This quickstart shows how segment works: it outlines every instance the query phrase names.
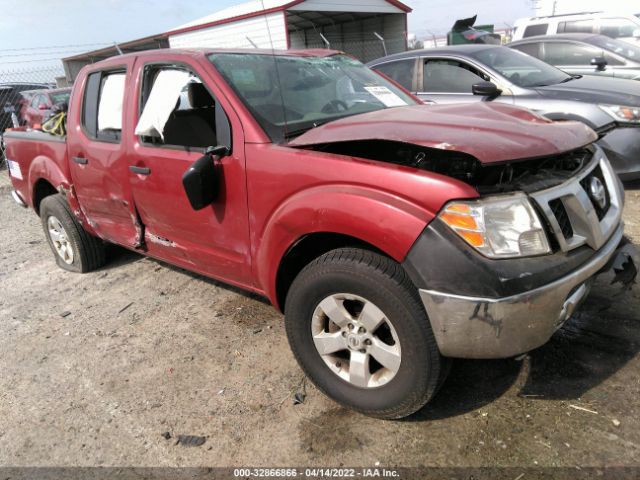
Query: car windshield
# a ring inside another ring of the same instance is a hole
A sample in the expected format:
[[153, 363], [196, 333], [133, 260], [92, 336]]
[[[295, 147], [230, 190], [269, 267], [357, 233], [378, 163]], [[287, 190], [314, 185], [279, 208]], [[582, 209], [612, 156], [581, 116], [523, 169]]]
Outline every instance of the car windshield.
[[388, 108], [417, 104], [414, 99], [392, 83], [351, 57], [344, 55], [334, 55], [326, 57], [313, 57], [278, 55], [219, 53], [210, 55], [209, 59], [234, 90], [272, 140], [277, 143], [283, 142], [310, 129], [333, 120], [367, 112]]
[[491, 68], [516, 85], [525, 88], [553, 85], [571, 80], [573, 77], [554, 67], [543, 62], [520, 51], [504, 47], [488, 48], [471, 53], [471, 56], [486, 66]]
[[594, 37], [592, 41], [594, 45], [619, 55], [627, 59], [635, 61], [640, 61], [640, 47], [627, 42], [610, 38], [603, 36], [597, 36], [599, 37]]
[[54, 105], [62, 103], [68, 103], [69, 101], [70, 96], [70, 92], [57, 92], [55, 93], [51, 93], [50, 95], [52, 102], [53, 106]]

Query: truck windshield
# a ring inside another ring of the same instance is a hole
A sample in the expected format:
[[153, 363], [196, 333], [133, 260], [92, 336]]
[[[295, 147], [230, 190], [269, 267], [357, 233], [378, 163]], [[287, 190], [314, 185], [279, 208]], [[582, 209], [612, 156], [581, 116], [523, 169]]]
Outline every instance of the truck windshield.
[[516, 85], [525, 88], [539, 87], [553, 85], [569, 81], [574, 78], [554, 67], [522, 52], [505, 47], [497, 47], [495, 48], [489, 48], [471, 53], [471, 56], [483, 64], [492, 69]]
[[313, 57], [278, 55], [219, 53], [209, 56], [210, 60], [254, 116], [273, 142], [280, 143], [324, 123], [349, 116], [382, 109], [417, 104], [415, 100], [395, 85], [357, 61], [345, 55], [336, 55], [325, 57]]

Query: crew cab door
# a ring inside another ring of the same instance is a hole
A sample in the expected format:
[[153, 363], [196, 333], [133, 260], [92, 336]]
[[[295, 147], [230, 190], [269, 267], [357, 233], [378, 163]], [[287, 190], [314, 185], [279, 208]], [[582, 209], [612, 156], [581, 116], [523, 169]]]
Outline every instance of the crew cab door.
[[[134, 126], [128, 134], [131, 147], [128, 157], [128, 178], [136, 208], [145, 231], [145, 247], [149, 254], [223, 280], [244, 286], [250, 285], [251, 267], [245, 170], [244, 141], [241, 126], [230, 105], [223, 97], [205, 70], [196, 62], [184, 63], [184, 56], [164, 65], [154, 62], [136, 65], [136, 77], [135, 100], [130, 103]], [[197, 211], [191, 207], [182, 183], [182, 176], [194, 162], [203, 156], [206, 147], [214, 146], [223, 141], [230, 144], [231, 154], [219, 160], [219, 194], [212, 205]], [[142, 131], [142, 123], [138, 121], [147, 107], [152, 111], [172, 94], [171, 111], [165, 124]], [[180, 77], [188, 79], [178, 92], [174, 88]]]
[[137, 246], [139, 241], [135, 218], [132, 214], [132, 202], [129, 189], [126, 169], [123, 165], [125, 158], [124, 147], [122, 143], [122, 133], [125, 120], [122, 110], [128, 95], [125, 87], [128, 83], [133, 59], [128, 59], [121, 64], [101, 70], [91, 71], [79, 80], [81, 84], [75, 94], [69, 114], [69, 129], [67, 137], [68, 157], [73, 186], [81, 208], [94, 230], [101, 238], [129, 247]]

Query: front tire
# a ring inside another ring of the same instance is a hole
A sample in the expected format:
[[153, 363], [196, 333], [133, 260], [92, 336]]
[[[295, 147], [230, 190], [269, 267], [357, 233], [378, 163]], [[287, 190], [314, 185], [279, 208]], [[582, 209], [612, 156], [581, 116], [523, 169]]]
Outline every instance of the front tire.
[[435, 394], [446, 375], [448, 361], [440, 355], [430, 324], [415, 288], [400, 265], [387, 257], [368, 251], [351, 248], [343, 248], [329, 252], [310, 263], [295, 279], [287, 295], [285, 309], [285, 323], [290, 346], [301, 367], [314, 384], [324, 393], [342, 405], [373, 417], [395, 419], [407, 416], [422, 408]]
[[101, 267], [105, 262], [105, 248], [102, 241], [86, 232], [72, 212], [64, 197], [60, 193], [44, 198], [40, 205], [40, 215], [45, 235], [58, 265], [65, 270], [80, 273], [86, 273]]

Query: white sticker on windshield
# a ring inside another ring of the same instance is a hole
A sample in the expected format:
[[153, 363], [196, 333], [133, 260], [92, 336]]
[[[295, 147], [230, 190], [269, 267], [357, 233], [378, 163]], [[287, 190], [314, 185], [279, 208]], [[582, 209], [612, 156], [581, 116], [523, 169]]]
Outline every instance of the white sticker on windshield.
[[7, 159], [8, 168], [10, 175], [14, 178], [19, 180], [23, 180], [23, 178], [20, 166], [18, 162], [11, 160]]
[[381, 102], [387, 107], [404, 106], [408, 104], [401, 98], [386, 87], [382, 86], [377, 86], [373, 87], [364, 87], [368, 92]]

